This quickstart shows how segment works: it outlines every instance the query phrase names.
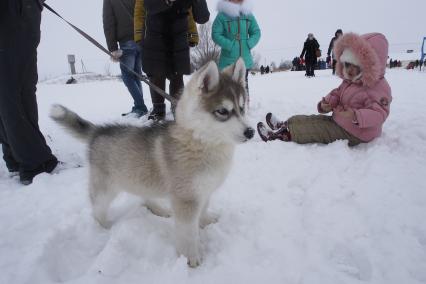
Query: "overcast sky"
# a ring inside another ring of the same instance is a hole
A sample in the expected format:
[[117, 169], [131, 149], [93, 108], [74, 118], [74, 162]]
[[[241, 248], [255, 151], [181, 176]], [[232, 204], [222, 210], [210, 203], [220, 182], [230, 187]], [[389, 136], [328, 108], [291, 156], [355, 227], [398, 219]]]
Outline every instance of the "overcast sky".
[[[254, 13], [262, 31], [262, 38], [255, 50], [262, 55], [262, 63], [278, 62], [282, 59], [291, 59], [300, 54], [304, 40], [309, 32], [313, 32], [320, 44], [325, 55], [331, 38], [337, 29], [341, 28], [345, 32], [351, 31], [359, 33], [374, 32], [381, 32], [386, 35], [390, 43], [390, 52], [395, 53], [403, 52], [408, 49], [414, 49], [418, 54], [423, 39], [426, 35], [426, 0], [360, 0], [356, 1], [332, 0], [315, 1], [311, 0], [249, 0], [254, 2]], [[88, 71], [105, 73], [108, 68], [115, 73], [118, 72], [117, 66], [110, 62], [107, 57], [47, 10], [43, 10], [42, 37], [39, 49], [39, 72], [41, 80], [70, 72], [66, 60], [66, 54], [75, 54], [78, 61], [77, 70], [81, 71], [82, 61]], [[91, 35], [103, 44], [105, 43], [102, 25], [102, 0], [48, 0], [47, 2], [67, 19]], [[216, 11], [217, 0], [207, 0], [213, 21]]]

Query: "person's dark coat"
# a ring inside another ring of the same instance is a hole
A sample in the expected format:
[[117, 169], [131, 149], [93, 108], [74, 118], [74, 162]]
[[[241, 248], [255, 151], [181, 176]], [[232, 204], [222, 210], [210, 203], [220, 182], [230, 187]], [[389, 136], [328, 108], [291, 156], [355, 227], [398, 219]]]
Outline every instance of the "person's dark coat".
[[316, 51], [320, 46], [317, 40], [314, 37], [312, 40], [308, 38], [305, 42], [304, 45], [304, 47], [300, 56], [300, 58], [306, 57], [305, 58], [305, 62], [308, 63], [312, 64], [316, 64], [317, 60]]
[[341, 31], [340, 29], [335, 32], [335, 36], [331, 39], [327, 53], [327, 56], [329, 56], [333, 55], [333, 59], [335, 59], [334, 56], [333, 52], [332, 54], [334, 47], [335, 41], [339, 38], [339, 34], [342, 34], [342, 29]]
[[134, 28], [133, 17], [135, 2], [135, 0], [103, 0], [103, 21], [104, 33], [106, 38], [107, 46], [109, 51], [113, 51], [118, 50], [118, 42], [123, 43], [134, 39]]
[[189, 46], [187, 38], [188, 24], [188, 10], [192, 9], [194, 20], [199, 24], [205, 24], [209, 19], [210, 14], [207, 5], [206, 0], [177, 0], [170, 6], [166, 4], [164, 0], [145, 0], [145, 8], [147, 13], [146, 22], [145, 38], [142, 44], [142, 59], [143, 71], [150, 76], [169, 76], [175, 74], [190, 74], [190, 59]]

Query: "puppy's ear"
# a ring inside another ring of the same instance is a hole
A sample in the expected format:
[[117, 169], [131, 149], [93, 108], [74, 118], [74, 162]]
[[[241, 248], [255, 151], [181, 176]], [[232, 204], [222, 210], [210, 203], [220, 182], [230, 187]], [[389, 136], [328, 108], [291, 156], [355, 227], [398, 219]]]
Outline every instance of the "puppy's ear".
[[222, 72], [222, 73], [226, 74], [232, 78], [235, 81], [239, 83], [243, 86], [245, 87], [246, 82], [245, 81], [246, 69], [244, 61], [242, 57], [240, 57], [235, 64], [229, 66], [225, 68]]
[[199, 87], [203, 94], [207, 93], [213, 90], [219, 83], [219, 71], [217, 66], [215, 62], [211, 61], [210, 61], [197, 72], [196, 78], [198, 87]]

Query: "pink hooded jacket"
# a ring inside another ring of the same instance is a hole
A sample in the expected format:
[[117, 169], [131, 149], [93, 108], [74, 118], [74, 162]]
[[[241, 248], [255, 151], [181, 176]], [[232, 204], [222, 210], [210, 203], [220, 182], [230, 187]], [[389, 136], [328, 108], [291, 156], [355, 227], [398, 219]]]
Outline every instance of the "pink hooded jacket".
[[[344, 80], [338, 88], [331, 91], [323, 100], [331, 105], [333, 109], [333, 118], [336, 123], [348, 132], [363, 141], [368, 142], [379, 136], [382, 131], [382, 126], [389, 114], [392, 99], [390, 86], [384, 77], [388, 53], [388, 43], [384, 35], [379, 33], [371, 33], [360, 36], [353, 33], [348, 33], [343, 36], [336, 42], [334, 51], [337, 59], [336, 74]], [[343, 75], [343, 63], [339, 61], [342, 54], [347, 47], [356, 58], [362, 70], [362, 77], [355, 83], [345, 79]], [[352, 109], [356, 116], [355, 120], [343, 116], [338, 112]], [[319, 113], [323, 113], [319, 102], [318, 109]]]

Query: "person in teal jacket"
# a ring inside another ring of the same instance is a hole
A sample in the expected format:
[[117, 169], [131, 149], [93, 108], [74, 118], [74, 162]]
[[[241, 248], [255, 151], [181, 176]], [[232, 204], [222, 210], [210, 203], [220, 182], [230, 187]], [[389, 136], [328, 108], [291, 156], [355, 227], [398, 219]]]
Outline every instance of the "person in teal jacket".
[[243, 58], [247, 69], [246, 78], [247, 95], [248, 93], [248, 71], [253, 65], [253, 59], [251, 53], [251, 49], [253, 49], [259, 41], [261, 36], [261, 32], [256, 20], [252, 12], [252, 8], [251, 1], [247, 0], [220, 0], [218, 3], [218, 14], [215, 19], [212, 28], [212, 40], [221, 47], [221, 52], [219, 62], [219, 67], [221, 70], [228, 66], [233, 64], [237, 61], [239, 57]]

